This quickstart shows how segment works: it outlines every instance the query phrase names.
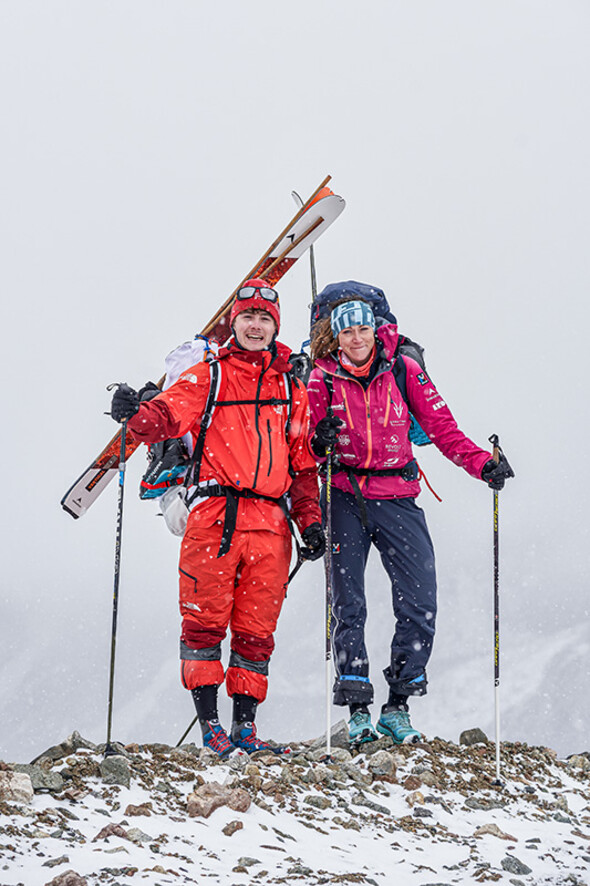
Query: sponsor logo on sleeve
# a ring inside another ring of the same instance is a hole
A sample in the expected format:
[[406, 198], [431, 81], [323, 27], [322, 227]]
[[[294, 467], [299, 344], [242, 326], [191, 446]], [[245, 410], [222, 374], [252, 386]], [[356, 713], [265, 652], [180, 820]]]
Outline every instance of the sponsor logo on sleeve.
[[418, 381], [421, 385], [426, 385], [429, 381], [428, 377], [425, 372], [420, 372], [416, 377]]
[[184, 374], [180, 376], [180, 378], [194, 384], [198, 384], [198, 379], [196, 375], [192, 373], [184, 373]]
[[433, 410], [437, 410], [445, 406], [447, 406], [446, 405], [445, 401], [441, 400], [437, 403], [433, 404]]

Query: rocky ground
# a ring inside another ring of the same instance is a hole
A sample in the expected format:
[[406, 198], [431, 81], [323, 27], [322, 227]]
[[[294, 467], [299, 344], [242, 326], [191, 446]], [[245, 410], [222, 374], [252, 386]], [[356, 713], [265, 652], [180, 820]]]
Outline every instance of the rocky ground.
[[240, 756], [223, 763], [190, 742], [177, 749], [158, 744], [118, 746], [119, 754], [103, 758], [103, 750], [75, 734], [27, 764], [0, 763], [0, 886], [113, 886], [134, 883], [161, 886], [217, 882], [223, 884], [371, 884], [375, 886], [442, 886], [494, 882], [523, 886], [546, 884], [590, 886], [590, 752], [559, 760], [551, 749], [504, 742], [501, 748], [502, 785], [495, 784], [495, 746], [476, 730], [462, 734], [460, 745], [437, 738], [419, 745], [394, 747], [386, 737], [353, 754], [347, 747], [345, 723], [335, 726], [332, 760], [326, 762], [323, 741], [294, 744], [288, 759], [266, 754]]

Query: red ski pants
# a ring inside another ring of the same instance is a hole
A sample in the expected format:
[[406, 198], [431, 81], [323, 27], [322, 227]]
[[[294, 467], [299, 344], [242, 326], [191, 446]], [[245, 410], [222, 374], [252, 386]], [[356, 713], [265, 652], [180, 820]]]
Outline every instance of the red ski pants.
[[249, 695], [261, 702], [266, 698], [268, 666], [274, 646], [273, 636], [287, 588], [292, 537], [265, 530], [234, 531], [230, 551], [222, 557], [217, 557], [223, 527], [218, 523], [209, 528], [188, 529], [182, 541], [179, 565], [179, 600], [182, 619], [181, 650], [181, 680], [186, 689], [192, 689], [202, 685], [220, 685], [224, 680], [220, 646], [229, 626], [231, 631], [230, 658], [225, 680], [228, 695], [241, 694]]

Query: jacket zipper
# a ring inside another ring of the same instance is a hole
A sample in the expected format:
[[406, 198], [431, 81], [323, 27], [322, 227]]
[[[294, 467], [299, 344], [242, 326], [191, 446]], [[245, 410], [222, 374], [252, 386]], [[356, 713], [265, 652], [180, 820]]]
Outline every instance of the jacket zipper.
[[267, 476], [270, 476], [272, 468], [273, 460], [272, 443], [271, 430], [271, 426], [270, 419], [267, 419], [267, 426], [269, 449], [269, 465], [268, 469]]
[[258, 451], [256, 467], [252, 485], [252, 489], [255, 489], [257, 482], [260, 465], [262, 446], [262, 436], [260, 431], [259, 422], [260, 405], [259, 403], [260, 395], [264, 373], [266, 371], [263, 364], [260, 374], [256, 393], [255, 416], [255, 426], [259, 441], [258, 446]]

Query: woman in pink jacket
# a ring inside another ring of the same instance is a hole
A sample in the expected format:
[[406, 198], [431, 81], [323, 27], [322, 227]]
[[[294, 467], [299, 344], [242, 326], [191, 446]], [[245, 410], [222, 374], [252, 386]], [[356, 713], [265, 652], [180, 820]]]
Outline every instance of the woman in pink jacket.
[[[397, 744], [420, 741], [420, 733], [411, 726], [407, 698], [427, 693], [426, 665], [431, 653], [436, 621], [436, 584], [434, 551], [423, 513], [414, 500], [421, 490], [409, 435], [411, 413], [444, 456], [496, 489], [513, 473], [503, 457], [499, 464], [464, 435], [428, 375], [414, 359], [397, 356], [398, 336], [396, 324], [378, 325], [370, 305], [359, 297], [368, 287], [352, 282], [330, 285], [347, 300], [337, 302], [329, 317], [314, 326], [312, 341], [313, 368], [308, 387], [311, 412], [310, 444], [319, 462], [325, 461], [326, 448], [333, 445], [337, 461], [332, 483], [333, 600], [335, 624], [333, 639], [336, 674], [333, 703], [350, 707], [349, 734], [353, 745], [379, 738], [378, 732], [391, 737]], [[377, 547], [391, 583], [395, 624], [389, 662], [384, 674], [390, 691], [374, 730], [368, 707], [374, 700], [364, 636], [366, 609], [364, 573], [371, 543]]]

